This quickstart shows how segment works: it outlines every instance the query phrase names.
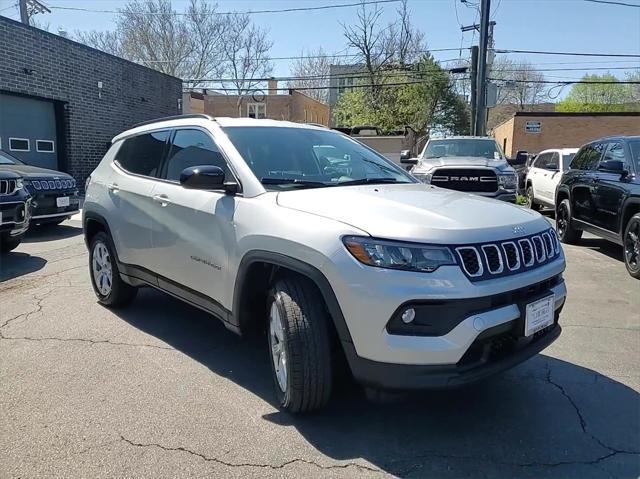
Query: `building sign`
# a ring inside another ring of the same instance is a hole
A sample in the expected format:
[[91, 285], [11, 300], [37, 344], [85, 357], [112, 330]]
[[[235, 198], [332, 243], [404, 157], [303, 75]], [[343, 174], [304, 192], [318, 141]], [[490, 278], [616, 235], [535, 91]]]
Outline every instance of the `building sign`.
[[541, 122], [539, 121], [527, 121], [525, 125], [525, 131], [528, 133], [540, 133], [541, 131]]

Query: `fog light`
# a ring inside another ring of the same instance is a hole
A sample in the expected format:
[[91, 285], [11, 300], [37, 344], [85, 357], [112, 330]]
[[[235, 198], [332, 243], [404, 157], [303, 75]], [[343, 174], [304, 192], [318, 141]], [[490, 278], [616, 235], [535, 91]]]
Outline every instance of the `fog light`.
[[409, 308], [403, 312], [401, 316], [402, 321], [406, 324], [408, 324], [412, 322], [415, 318], [415, 311], [413, 308]]

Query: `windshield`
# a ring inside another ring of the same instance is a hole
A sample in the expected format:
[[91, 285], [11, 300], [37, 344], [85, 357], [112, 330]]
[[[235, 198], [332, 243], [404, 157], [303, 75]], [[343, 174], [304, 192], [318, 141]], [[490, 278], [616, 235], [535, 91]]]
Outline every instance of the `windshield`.
[[3, 151], [0, 151], [0, 165], [19, 165], [24, 164], [19, 160]]
[[630, 150], [631, 150], [632, 160], [634, 162], [636, 170], [637, 173], [640, 174], [640, 140], [634, 140], [629, 142]]
[[563, 171], [567, 171], [570, 169], [570, 165], [575, 155], [575, 153], [570, 153], [568, 154], [564, 154], [563, 157]]
[[466, 138], [464, 139], [448, 139], [430, 140], [427, 145], [424, 155], [425, 159], [431, 158], [450, 157], [472, 157], [492, 159], [502, 159], [503, 155], [494, 139], [484, 139]]
[[413, 179], [395, 164], [357, 142], [341, 134], [328, 130], [280, 127], [227, 127], [222, 128], [254, 174], [266, 187], [280, 189], [299, 187], [319, 187], [366, 183], [414, 183]]

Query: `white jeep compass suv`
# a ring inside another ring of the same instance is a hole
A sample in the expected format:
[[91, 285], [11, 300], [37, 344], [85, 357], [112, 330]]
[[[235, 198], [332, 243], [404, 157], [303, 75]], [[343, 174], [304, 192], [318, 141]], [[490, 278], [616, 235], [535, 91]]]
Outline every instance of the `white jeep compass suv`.
[[116, 136], [107, 154], [88, 180], [83, 213], [84, 234], [90, 253], [91, 280], [99, 302], [110, 307], [123, 306], [133, 299], [139, 286], [153, 286], [212, 314], [234, 333], [266, 330], [276, 394], [282, 407], [295, 412], [317, 409], [328, 401], [336, 367], [348, 367], [356, 380], [372, 390], [406, 390], [462, 385], [512, 367], [544, 349], [561, 334], [557, 319], [565, 301], [564, 256], [554, 231], [539, 213], [503, 202], [422, 184], [379, 154], [343, 134], [320, 127], [270, 120], [236, 119], [191, 115], [145, 123]]

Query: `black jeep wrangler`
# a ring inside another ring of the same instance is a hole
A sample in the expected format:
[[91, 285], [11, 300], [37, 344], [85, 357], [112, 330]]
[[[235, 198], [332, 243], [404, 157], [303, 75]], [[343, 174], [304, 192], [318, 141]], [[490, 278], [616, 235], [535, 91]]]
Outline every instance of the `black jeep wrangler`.
[[563, 243], [578, 243], [584, 230], [623, 246], [625, 264], [630, 276], [640, 280], [640, 136], [626, 137], [621, 136], [600, 139], [583, 146], [576, 154], [556, 190], [556, 215], [558, 236]]

